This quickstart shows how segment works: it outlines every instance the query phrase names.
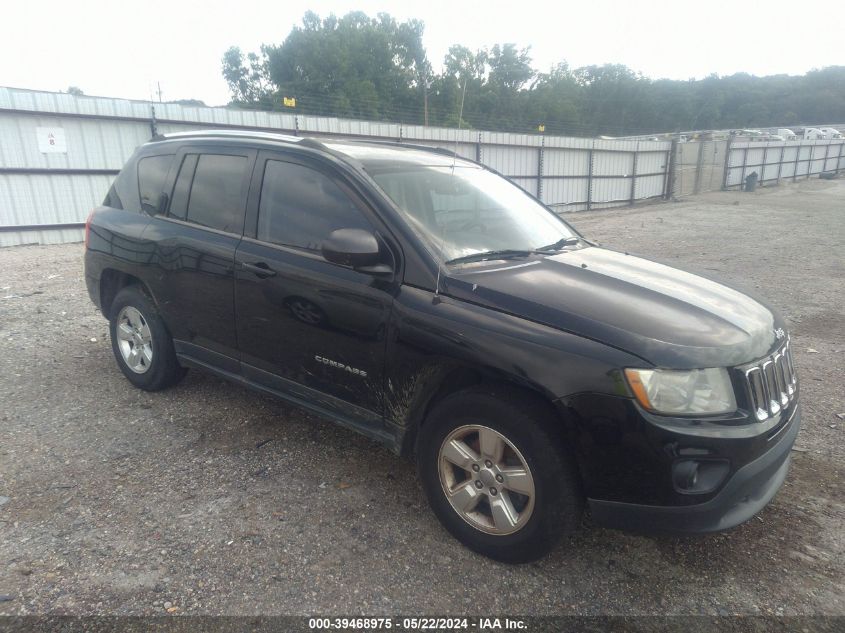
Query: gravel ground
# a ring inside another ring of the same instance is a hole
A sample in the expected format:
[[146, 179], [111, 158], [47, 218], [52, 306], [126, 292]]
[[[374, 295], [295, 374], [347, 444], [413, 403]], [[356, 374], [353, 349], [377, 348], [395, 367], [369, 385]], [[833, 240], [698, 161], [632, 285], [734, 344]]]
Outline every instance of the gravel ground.
[[749, 193], [714, 193], [677, 203], [571, 215], [571, 222], [589, 236], [610, 246], [650, 256], [738, 284], [769, 298], [790, 321], [803, 395], [803, 421], [790, 476], [774, 502], [759, 517], [728, 533], [692, 538], [649, 537], [596, 528], [586, 519], [581, 531], [542, 562], [508, 567], [470, 553], [447, 535], [425, 504], [413, 467], [372, 442], [294, 408], [193, 370], [177, 388], [155, 395], [133, 389], [114, 366], [105, 322], [89, 302], [81, 275], [82, 245], [0, 248], [0, 614], [333, 614], [508, 613], [533, 614], [845, 614], [845, 386], [845, 265], [845, 181], [812, 181]]

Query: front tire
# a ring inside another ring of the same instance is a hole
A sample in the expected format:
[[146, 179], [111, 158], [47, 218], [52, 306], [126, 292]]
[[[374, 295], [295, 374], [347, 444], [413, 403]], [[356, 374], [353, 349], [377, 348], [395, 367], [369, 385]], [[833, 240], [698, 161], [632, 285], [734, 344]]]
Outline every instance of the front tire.
[[424, 422], [419, 440], [418, 467], [421, 480], [433, 510], [448, 531], [470, 549], [499, 561], [517, 563], [535, 560], [550, 551], [563, 535], [573, 533], [580, 523], [583, 501], [574, 464], [561, 445], [557, 421], [544, 404], [506, 387], [479, 386], [449, 395], [436, 405]]
[[113, 352], [119, 367], [127, 379], [135, 386], [148, 391], [155, 391], [167, 388], [177, 383], [184, 377], [186, 370], [178, 364], [172, 339], [153, 301], [141, 287], [133, 285], [122, 289], [117, 294], [110, 308], [110, 333]]

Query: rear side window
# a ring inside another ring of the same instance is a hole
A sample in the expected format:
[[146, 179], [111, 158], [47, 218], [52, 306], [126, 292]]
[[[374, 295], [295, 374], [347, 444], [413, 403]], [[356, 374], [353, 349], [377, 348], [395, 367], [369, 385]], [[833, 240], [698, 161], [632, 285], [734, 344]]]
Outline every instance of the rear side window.
[[373, 229], [352, 200], [332, 179], [318, 171], [301, 165], [268, 159], [265, 168], [260, 199], [257, 236], [259, 240], [311, 250], [319, 250], [323, 242], [333, 230], [343, 228]]
[[170, 216], [188, 221], [203, 226], [228, 232], [241, 233], [244, 219], [243, 189], [245, 173], [248, 163], [247, 157], [215, 154], [189, 154], [184, 157], [175, 185], [169, 210]]
[[142, 157], [138, 162], [138, 181], [141, 209], [149, 213], [154, 213], [158, 211], [161, 197], [173, 157], [172, 155]]

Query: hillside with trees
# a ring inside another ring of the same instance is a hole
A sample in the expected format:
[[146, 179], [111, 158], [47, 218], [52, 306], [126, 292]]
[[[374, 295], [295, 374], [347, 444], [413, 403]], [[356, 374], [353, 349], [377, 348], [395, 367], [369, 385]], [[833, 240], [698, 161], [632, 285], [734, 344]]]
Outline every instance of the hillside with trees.
[[[845, 66], [825, 67], [800, 76], [777, 75], [760, 77], [742, 73], [686, 81], [648, 78], [620, 64], [571, 68], [564, 60], [544, 73], [533, 67], [530, 50], [508, 42], [477, 51], [455, 43], [447, 52], [440, 73], [434, 73], [422, 40], [424, 24], [417, 20], [400, 22], [384, 12], [373, 18], [361, 12], [323, 18], [309, 11], [281, 44], [263, 44], [258, 53], [245, 54], [234, 46], [223, 55], [222, 71], [231, 93], [231, 106], [272, 110], [290, 110], [298, 113], [443, 126], [458, 126], [462, 97], [464, 102], [461, 127], [530, 132], [544, 124], [546, 133], [570, 135], [623, 135], [703, 129], [745, 128], [845, 121]], [[285, 106], [283, 98], [295, 98], [295, 109]]]

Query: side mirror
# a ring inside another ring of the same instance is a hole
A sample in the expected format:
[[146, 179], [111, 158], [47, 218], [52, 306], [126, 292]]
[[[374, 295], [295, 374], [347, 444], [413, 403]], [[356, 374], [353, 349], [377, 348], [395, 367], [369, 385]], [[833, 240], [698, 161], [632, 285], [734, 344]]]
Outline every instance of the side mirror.
[[322, 244], [322, 255], [329, 262], [350, 267], [361, 272], [378, 275], [392, 274], [392, 268], [381, 262], [379, 243], [376, 238], [371, 232], [361, 229], [353, 229], [349, 228], [334, 230]]

